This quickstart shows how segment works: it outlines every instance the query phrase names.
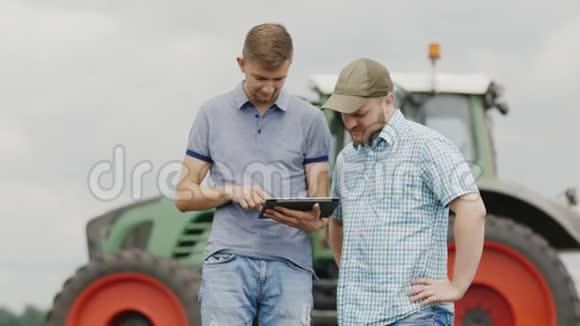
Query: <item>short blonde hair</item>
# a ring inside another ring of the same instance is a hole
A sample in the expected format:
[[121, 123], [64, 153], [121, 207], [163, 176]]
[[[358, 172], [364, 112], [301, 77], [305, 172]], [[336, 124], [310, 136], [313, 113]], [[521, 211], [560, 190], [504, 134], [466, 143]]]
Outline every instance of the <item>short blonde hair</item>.
[[268, 69], [275, 69], [281, 66], [287, 61], [292, 61], [293, 51], [293, 44], [291, 36], [283, 25], [279, 24], [261, 24], [254, 27], [248, 32], [244, 43], [243, 56], [244, 58], [257, 63]]

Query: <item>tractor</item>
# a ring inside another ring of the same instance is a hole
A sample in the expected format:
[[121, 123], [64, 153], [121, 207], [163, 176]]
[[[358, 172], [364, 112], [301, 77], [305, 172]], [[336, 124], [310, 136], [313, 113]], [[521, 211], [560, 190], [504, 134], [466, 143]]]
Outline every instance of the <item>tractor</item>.
[[[559, 250], [580, 250], [580, 215], [572, 209], [522, 186], [500, 179], [497, 174], [495, 151], [489, 124], [491, 110], [497, 110], [505, 115], [510, 111], [502, 98], [502, 86], [482, 74], [456, 75], [433, 72], [429, 73], [392, 73], [396, 105], [407, 118], [437, 130], [456, 144], [471, 167], [488, 212], [483, 255], [473, 283], [462, 299], [455, 304], [456, 324], [462, 326], [509, 326], [513, 325], [570, 326], [580, 325], [580, 304], [576, 288], [569, 273], [558, 255]], [[106, 325], [111, 326], [200, 326], [199, 304], [197, 300], [204, 250], [211, 230], [213, 210], [181, 213], [170, 198], [159, 196], [110, 211], [89, 221], [86, 227], [89, 262], [66, 281], [60, 293], [56, 295], [51, 309], [47, 315], [47, 325], [64, 326]], [[315, 271], [318, 277], [313, 286], [314, 303], [312, 325], [336, 325], [336, 282], [339, 272], [328, 246], [327, 230], [311, 233]], [[350, 141], [339, 114], [325, 109], [325, 113], [333, 138], [330, 160], [331, 168], [337, 155]], [[310, 101], [318, 107], [332, 94], [337, 75], [312, 75], [310, 81], [317, 98]], [[451, 273], [455, 255], [452, 226], [448, 233], [449, 274]], [[430, 53], [434, 63], [438, 53]], [[454, 218], [451, 213], [450, 227]]]

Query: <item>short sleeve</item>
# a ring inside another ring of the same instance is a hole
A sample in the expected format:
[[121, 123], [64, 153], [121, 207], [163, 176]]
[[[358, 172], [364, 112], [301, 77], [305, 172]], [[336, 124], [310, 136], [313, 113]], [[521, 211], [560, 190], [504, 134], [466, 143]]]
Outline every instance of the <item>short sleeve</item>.
[[435, 138], [425, 143], [423, 150], [422, 166], [427, 185], [441, 203], [445, 206], [458, 197], [468, 193], [474, 193], [479, 191], [472, 173], [469, 166], [465, 161], [457, 146], [447, 139], [443, 138]]
[[323, 114], [320, 109], [315, 116], [306, 135], [304, 153], [304, 164], [328, 161], [330, 148], [331, 137], [330, 132]]
[[209, 123], [206, 110], [202, 106], [197, 113], [190, 131], [189, 136], [186, 154], [192, 157], [211, 163], [213, 162], [211, 158], [209, 147]]

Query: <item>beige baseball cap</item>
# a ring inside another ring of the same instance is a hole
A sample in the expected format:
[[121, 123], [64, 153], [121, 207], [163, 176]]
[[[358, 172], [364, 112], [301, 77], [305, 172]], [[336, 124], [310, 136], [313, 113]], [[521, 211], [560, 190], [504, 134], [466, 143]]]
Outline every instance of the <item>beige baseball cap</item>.
[[339, 76], [333, 92], [330, 97], [322, 107], [324, 109], [329, 109], [344, 113], [352, 113], [358, 110], [369, 98], [385, 96], [393, 91], [393, 84], [388, 70], [381, 64], [371, 59], [365, 58], [360, 58], [347, 65], [341, 72]]

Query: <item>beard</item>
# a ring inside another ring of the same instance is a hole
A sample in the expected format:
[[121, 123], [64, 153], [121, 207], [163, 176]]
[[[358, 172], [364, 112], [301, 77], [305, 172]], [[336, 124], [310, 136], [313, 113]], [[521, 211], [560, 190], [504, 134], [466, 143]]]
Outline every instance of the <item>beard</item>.
[[371, 144], [374, 140], [380, 133], [386, 124], [385, 118], [378, 118], [376, 123], [371, 124], [371, 125], [364, 128], [356, 128], [348, 131], [352, 140], [355, 144], [359, 144], [366, 145]]

